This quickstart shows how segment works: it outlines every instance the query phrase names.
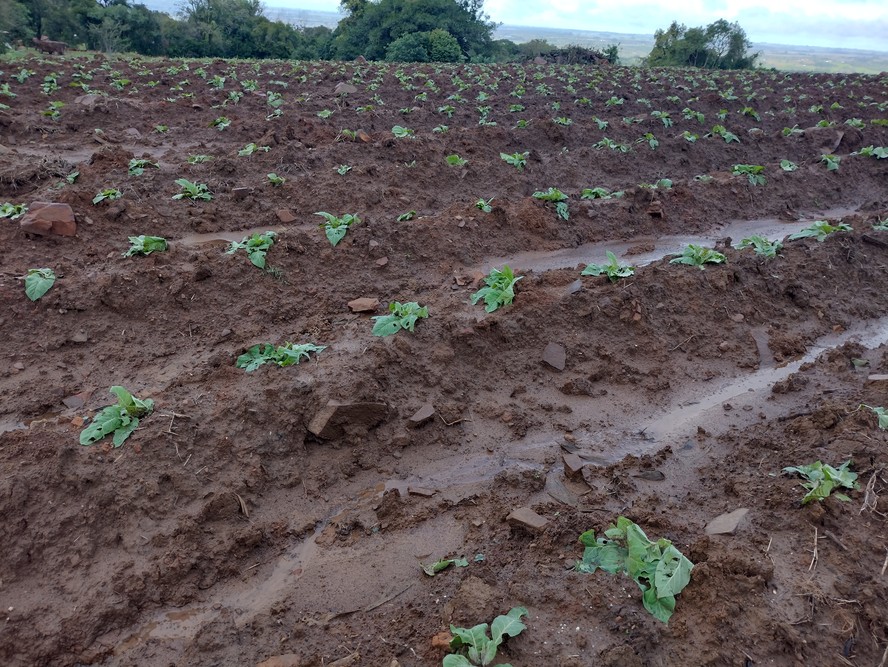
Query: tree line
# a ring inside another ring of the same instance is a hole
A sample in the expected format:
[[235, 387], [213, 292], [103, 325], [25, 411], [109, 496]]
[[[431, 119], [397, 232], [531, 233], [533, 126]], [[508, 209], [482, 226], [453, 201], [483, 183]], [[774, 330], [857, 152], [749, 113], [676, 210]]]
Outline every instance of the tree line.
[[[76, 47], [106, 52], [134, 52], [148, 56], [320, 60], [351, 60], [361, 55], [369, 60], [420, 62], [501, 62], [525, 60], [541, 56], [552, 62], [568, 62], [605, 60], [614, 63], [618, 61], [618, 46], [612, 45], [602, 52], [576, 47], [558, 48], [540, 39], [523, 44], [492, 38], [496, 25], [483, 10], [483, 0], [341, 0], [345, 16], [333, 30], [327, 27], [298, 27], [279, 21], [272, 21], [264, 16], [260, 0], [183, 0], [177, 18], [130, 0], [0, 0], [0, 51], [43, 35]], [[706, 28], [690, 28], [675, 23], [667, 30], [659, 30], [647, 64], [712, 67], [754, 67], [756, 56], [747, 55], [750, 44], [740, 26], [721, 21]]]

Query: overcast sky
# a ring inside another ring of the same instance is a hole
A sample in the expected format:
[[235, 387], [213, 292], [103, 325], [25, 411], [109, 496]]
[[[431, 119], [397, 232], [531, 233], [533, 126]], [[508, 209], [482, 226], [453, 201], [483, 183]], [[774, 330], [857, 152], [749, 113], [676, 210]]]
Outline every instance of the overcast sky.
[[[485, 0], [485, 9], [492, 19], [505, 24], [569, 28], [598, 31], [651, 34], [658, 28], [666, 28], [673, 19], [691, 26], [705, 25], [720, 18], [739, 21], [752, 41], [802, 45], [870, 49], [888, 52], [888, 0], [699, 0], [686, 0], [676, 3], [647, 0], [628, 0], [591, 2], [585, 0]], [[312, 9], [335, 12], [339, 10], [339, 0], [264, 0], [268, 8], [279, 7]]]

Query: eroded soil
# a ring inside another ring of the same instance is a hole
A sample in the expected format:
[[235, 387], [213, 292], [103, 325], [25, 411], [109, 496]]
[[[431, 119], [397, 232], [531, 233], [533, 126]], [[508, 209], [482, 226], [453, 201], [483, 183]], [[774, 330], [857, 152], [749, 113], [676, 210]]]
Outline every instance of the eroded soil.
[[[888, 446], [874, 414], [858, 406], [887, 404], [888, 234], [872, 227], [888, 217], [888, 161], [854, 154], [868, 145], [888, 146], [886, 78], [771, 73], [710, 75], [622, 69], [539, 67], [405, 67], [350, 64], [49, 60], [27, 62], [30, 79], [3, 72], [0, 117], [0, 203], [68, 202], [77, 216], [76, 237], [29, 236], [13, 220], [0, 220], [0, 397], [0, 603], [7, 612], [0, 633], [0, 658], [5, 665], [255, 665], [273, 656], [299, 656], [267, 664], [440, 666], [444, 652], [432, 638], [450, 627], [481, 624], [517, 605], [528, 608], [527, 630], [500, 649], [513, 666], [880, 665], [888, 654]], [[646, 613], [637, 586], [626, 577], [572, 572], [581, 531], [602, 530], [624, 514], [654, 538], [667, 537], [696, 565], [668, 626]], [[78, 445], [79, 425], [110, 402], [108, 387], [119, 384], [157, 405], [123, 447]], [[836, 466], [851, 458], [861, 486], [850, 498], [802, 506], [800, 481], [780, 470], [819, 459]], [[352, 314], [346, 303], [359, 297], [421, 304], [432, 313], [413, 332], [373, 338], [370, 314]], [[253, 344], [287, 341], [329, 346], [299, 366], [241, 371], [234, 360]], [[306, 427], [329, 400], [385, 404], [378, 426], [349, 421], [335, 438], [318, 438]], [[746, 234], [783, 238], [818, 219], [853, 227], [824, 240], [789, 240], [774, 260], [732, 247]], [[484, 273], [505, 263], [522, 275], [513, 304], [490, 314], [469, 302]], [[225, 249], [249, 230], [277, 230], [265, 273]], [[702, 269], [669, 263], [668, 255], [693, 242], [720, 248], [728, 261]], [[639, 269], [617, 283], [579, 273], [610, 249]], [[334, 249], [318, 228], [317, 210], [362, 218]], [[52, 267], [60, 278], [42, 300], [28, 301], [19, 277], [36, 267]], [[128, 235], [164, 235], [169, 252], [124, 259]], [[703, 528], [716, 516], [740, 508], [750, 510], [733, 535], [708, 535]], [[179, 177], [208, 185], [212, 202], [173, 201]], [[570, 194], [568, 221], [531, 195], [550, 186]], [[507, 523], [508, 513], [528, 506], [548, 521], [540, 533]], [[471, 563], [427, 578], [418, 564], [456, 555]], [[765, 165], [764, 186], [730, 174], [734, 164]], [[583, 200], [580, 192], [595, 187], [626, 191], [621, 199]], [[563, 371], [542, 362], [550, 342], [566, 351]], [[563, 454], [579, 454], [586, 466], [572, 479], [564, 475]], [[504, 163], [499, 153], [529, 152], [524, 172]], [[144, 157], [159, 165], [129, 177], [129, 160]], [[428, 403], [435, 417], [418, 427], [409, 418]], [[122, 199], [92, 205], [94, 195], [118, 187]], [[627, 152], [593, 147], [603, 136], [632, 148]], [[740, 139], [705, 136], [717, 122]], [[245, 158], [237, 152], [250, 142], [270, 149]], [[394, 138], [394, 124], [415, 130], [414, 138]], [[839, 170], [827, 170], [822, 154], [839, 156]], [[277, 117], [266, 92], [284, 96]], [[489, 214], [475, 208], [477, 198], [492, 199]], [[453, 153], [469, 161], [460, 168], [446, 164]], [[232, 121], [223, 131], [210, 126], [221, 115]], [[265, 177], [272, 171], [287, 180], [276, 188]], [[672, 188], [639, 187], [667, 177]], [[352, 83], [357, 91], [336, 95], [338, 83]], [[41, 113], [60, 100], [58, 120]], [[342, 128], [366, 133], [351, 142]], [[651, 111], [668, 112], [670, 128]]]

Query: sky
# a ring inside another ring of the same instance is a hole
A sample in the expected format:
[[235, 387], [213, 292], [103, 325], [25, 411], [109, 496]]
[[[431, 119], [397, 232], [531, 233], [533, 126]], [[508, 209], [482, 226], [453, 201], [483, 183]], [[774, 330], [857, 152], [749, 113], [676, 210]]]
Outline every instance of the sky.
[[[666, 28], [674, 20], [693, 26], [705, 25], [721, 18], [739, 22], [753, 42], [878, 50], [888, 52], [888, 0], [684, 0], [678, 3], [647, 0], [625, 0], [602, 2], [575, 0], [485, 0], [484, 8], [494, 21], [512, 25], [538, 26], [610, 32], [653, 34], [657, 28]], [[267, 8], [280, 7], [338, 12], [339, 0], [263, 0]]]

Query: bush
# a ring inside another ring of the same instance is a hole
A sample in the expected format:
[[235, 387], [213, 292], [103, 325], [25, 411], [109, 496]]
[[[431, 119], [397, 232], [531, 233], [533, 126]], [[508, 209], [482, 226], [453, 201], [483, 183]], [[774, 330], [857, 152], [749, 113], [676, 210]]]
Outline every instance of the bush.
[[441, 29], [435, 29], [428, 33], [428, 61], [433, 62], [460, 62], [462, 59], [462, 52], [459, 43], [455, 37], [445, 30]]
[[404, 35], [393, 42], [386, 48], [386, 60], [392, 62], [429, 62], [428, 46], [429, 42], [429, 32], [412, 32]]

